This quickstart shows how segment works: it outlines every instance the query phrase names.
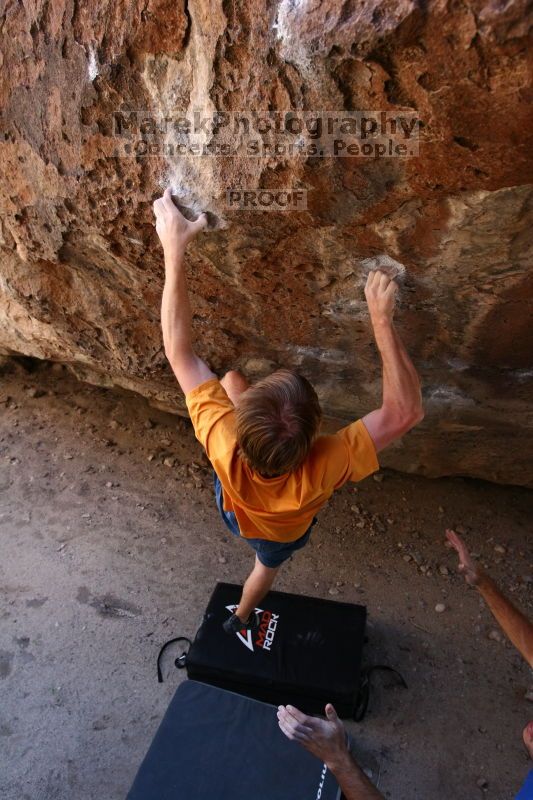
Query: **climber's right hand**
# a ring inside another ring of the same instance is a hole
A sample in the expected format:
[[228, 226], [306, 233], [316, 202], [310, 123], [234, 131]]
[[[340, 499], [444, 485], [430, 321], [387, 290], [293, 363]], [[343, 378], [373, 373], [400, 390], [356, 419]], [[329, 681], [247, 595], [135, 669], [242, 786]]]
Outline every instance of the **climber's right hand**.
[[187, 220], [173, 202], [170, 188], [167, 188], [162, 197], [156, 200], [153, 205], [153, 209], [156, 220], [155, 226], [166, 257], [173, 258], [182, 256], [188, 243], [207, 225], [207, 216], [203, 213], [194, 221]]
[[369, 272], [365, 288], [365, 294], [371, 319], [374, 326], [384, 323], [391, 323], [394, 315], [396, 294], [398, 287], [397, 283], [386, 274], [378, 270]]

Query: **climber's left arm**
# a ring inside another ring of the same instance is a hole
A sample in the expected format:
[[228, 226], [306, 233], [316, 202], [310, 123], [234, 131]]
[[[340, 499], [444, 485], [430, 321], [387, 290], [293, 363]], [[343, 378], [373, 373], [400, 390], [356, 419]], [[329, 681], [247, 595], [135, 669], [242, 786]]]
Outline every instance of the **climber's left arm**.
[[187, 287], [185, 269], [185, 252], [187, 245], [206, 225], [206, 218], [203, 214], [194, 222], [187, 220], [173, 203], [170, 191], [168, 188], [161, 199], [156, 200], [153, 207], [156, 220], [156, 230], [163, 246], [165, 269], [165, 283], [162, 297], [161, 318], [165, 354], [185, 395], [204, 381], [216, 377], [205, 362], [195, 354], [192, 342], [191, 310]]

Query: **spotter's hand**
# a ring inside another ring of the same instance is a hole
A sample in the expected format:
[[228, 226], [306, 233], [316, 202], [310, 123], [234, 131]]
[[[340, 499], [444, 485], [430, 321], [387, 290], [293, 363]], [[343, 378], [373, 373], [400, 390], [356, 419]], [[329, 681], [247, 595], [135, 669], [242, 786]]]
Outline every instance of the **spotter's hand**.
[[315, 756], [326, 763], [330, 769], [334, 768], [348, 752], [347, 739], [344, 725], [338, 717], [334, 708], [331, 704], [327, 704], [325, 708], [326, 720], [309, 716], [292, 706], [279, 706], [277, 714], [280, 729], [289, 739], [297, 742]]
[[464, 576], [466, 581], [471, 585], [478, 585], [480, 578], [480, 570], [476, 563], [472, 558], [464, 542], [456, 532], [448, 529], [446, 532], [446, 537], [459, 556], [459, 562], [458, 569]]

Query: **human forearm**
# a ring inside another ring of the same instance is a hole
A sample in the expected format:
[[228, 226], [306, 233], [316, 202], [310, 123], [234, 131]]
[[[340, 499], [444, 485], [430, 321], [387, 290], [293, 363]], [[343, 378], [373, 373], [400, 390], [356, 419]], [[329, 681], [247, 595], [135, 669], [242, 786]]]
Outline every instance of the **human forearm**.
[[422, 403], [419, 378], [412, 362], [391, 320], [372, 320], [375, 339], [381, 356], [383, 368], [383, 385], [382, 408], [393, 415], [402, 419], [408, 428], [420, 420], [423, 416]]
[[383, 800], [383, 796], [376, 788], [357, 764], [349, 753], [347, 752], [339, 758], [339, 760], [327, 765], [330, 770], [336, 779], [346, 799], [347, 800]]
[[156, 230], [163, 246], [165, 266], [165, 280], [161, 308], [162, 329], [165, 353], [182, 390], [186, 394], [202, 383], [215, 377], [205, 362], [196, 356], [192, 347], [191, 310], [187, 287], [184, 262], [184, 256], [187, 245], [197, 233], [204, 229], [207, 221], [204, 213], [193, 222], [187, 220], [179, 211], [173, 202], [170, 189], [166, 189], [162, 198], [154, 201], [154, 212], [156, 219]]
[[162, 298], [161, 311], [161, 321], [165, 353], [171, 363], [181, 357], [190, 358], [193, 354], [191, 324], [192, 315], [186, 280], [184, 260], [184, 251], [175, 251], [171, 253], [165, 252], [165, 280]]
[[423, 410], [418, 375], [393, 325], [394, 304], [397, 285], [394, 280], [390, 280], [384, 273], [378, 271], [369, 275], [365, 288], [365, 292], [375, 339], [382, 361], [382, 405], [363, 417], [363, 422], [378, 453], [423, 419]]
[[505, 597], [491, 578], [481, 571], [478, 577], [476, 586], [497, 621], [509, 639], [533, 669], [533, 624]]

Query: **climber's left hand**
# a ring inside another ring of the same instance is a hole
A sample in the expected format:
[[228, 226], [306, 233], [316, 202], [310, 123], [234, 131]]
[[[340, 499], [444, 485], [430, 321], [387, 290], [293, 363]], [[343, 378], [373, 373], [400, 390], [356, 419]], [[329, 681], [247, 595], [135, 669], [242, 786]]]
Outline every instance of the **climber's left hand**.
[[156, 230], [164, 250], [165, 257], [172, 258], [182, 256], [188, 243], [207, 225], [207, 216], [203, 213], [194, 221], [187, 220], [173, 202], [170, 188], [167, 188], [162, 197], [156, 200], [153, 205], [153, 209], [156, 219]]

